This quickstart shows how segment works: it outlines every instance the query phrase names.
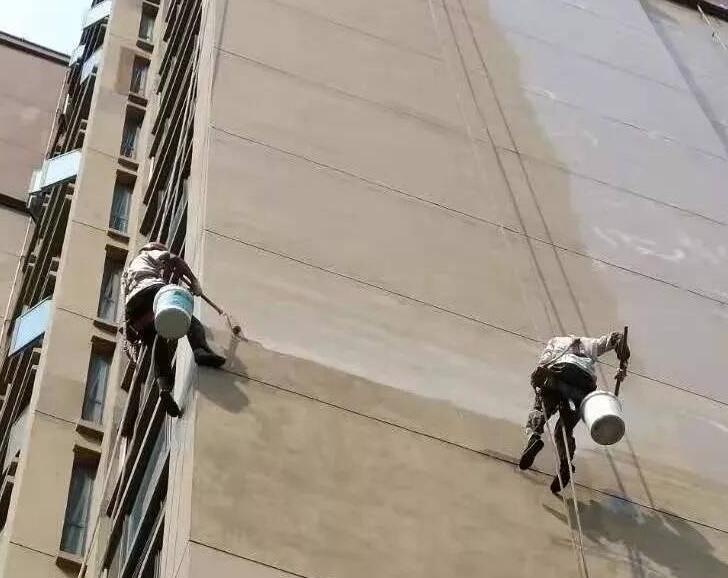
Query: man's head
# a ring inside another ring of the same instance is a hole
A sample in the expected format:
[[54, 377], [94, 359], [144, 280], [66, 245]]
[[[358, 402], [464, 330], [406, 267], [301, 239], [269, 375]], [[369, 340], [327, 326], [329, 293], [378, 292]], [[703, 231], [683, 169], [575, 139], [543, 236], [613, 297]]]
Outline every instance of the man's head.
[[167, 251], [168, 249], [166, 245], [160, 242], [149, 242], [143, 246], [140, 250], [140, 252], [156, 250]]

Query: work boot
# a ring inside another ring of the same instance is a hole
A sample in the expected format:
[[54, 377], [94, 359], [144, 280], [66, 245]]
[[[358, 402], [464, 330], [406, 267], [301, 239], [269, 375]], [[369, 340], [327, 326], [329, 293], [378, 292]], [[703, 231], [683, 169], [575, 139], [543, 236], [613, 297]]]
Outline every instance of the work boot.
[[193, 351], [195, 361], [198, 365], [215, 368], [221, 367], [226, 361], [225, 357], [216, 354], [210, 350], [201, 348], [198, 348]]
[[532, 465], [537, 455], [544, 446], [544, 442], [542, 440], [540, 435], [534, 432], [528, 439], [519, 462], [519, 468], [522, 470], [528, 470]]
[[562, 465], [560, 468], [559, 475], [555, 476], [551, 483], [550, 488], [551, 492], [555, 495], [559, 495], [562, 490], [568, 485], [571, 478], [571, 472], [575, 471], [575, 467], [573, 465], [570, 471], [568, 465]]
[[178, 405], [174, 399], [171, 392], [172, 391], [164, 390], [160, 392], [160, 396], [161, 402], [167, 414], [171, 417], [176, 418], [181, 415], [181, 411]]

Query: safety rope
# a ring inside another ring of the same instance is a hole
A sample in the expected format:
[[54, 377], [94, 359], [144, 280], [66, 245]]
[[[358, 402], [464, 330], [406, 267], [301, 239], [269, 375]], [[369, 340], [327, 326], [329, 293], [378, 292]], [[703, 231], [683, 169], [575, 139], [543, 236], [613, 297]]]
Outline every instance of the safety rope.
[[[454, 67], [448, 56], [446, 43], [439, 25], [435, 7], [436, 0], [429, 0], [429, 8], [440, 47], [453, 80], [458, 108], [475, 158], [479, 174], [487, 190], [488, 183], [484, 177], [485, 173], [473, 130], [468, 121], [463, 102], [463, 98], [457, 87], [457, 76], [454, 71]], [[460, 46], [452, 28], [451, 28], [465, 78], [473, 95], [473, 99], [476, 109], [493, 149], [496, 160], [506, 180], [506, 185], [510, 187], [500, 156], [494, 145], [494, 138], [475, 96], [464, 58], [460, 52]], [[578, 571], [581, 576], [581, 565], [588, 578], [588, 572], [583, 552], [583, 538], [580, 533], [581, 550], [574, 538], [574, 532], [566, 499], [562, 496], [576, 558]], [[510, 253], [514, 253], [513, 244], [502, 226], [499, 226], [499, 238], [501, 242]], [[515, 275], [516, 281], [524, 299], [528, 298], [523, 281]], [[444, 2], [438, 2], [444, 11], [446, 18], [450, 18], [449, 10]], [[533, 311], [529, 308], [532, 323], [535, 329], [538, 330], [537, 323]], [[557, 313], [557, 321], [561, 333], [565, 332]], [[553, 320], [547, 312], [546, 317], [553, 329]], [[554, 438], [549, 425], [549, 431], [555, 445]], [[517, 205], [513, 198], [514, 207], [518, 212]], [[579, 531], [581, 534], [581, 525], [579, 520]], [[560, 473], [557, 466], [557, 474], [560, 478]], [[575, 501], [575, 505], [578, 514], [578, 505]], [[464, 7], [460, 5], [464, 12]]]
[[722, 39], [718, 31], [710, 20], [705, 13], [698, 2], [697, 8], [705, 22], [711, 30], [711, 35], [723, 49], [724, 51], [728, 52], [728, 48]]
[[[571, 518], [571, 512], [566, 498], [563, 494], [564, 485], [560, 465], [560, 458], [558, 455], [555, 436], [551, 428], [549, 418], [546, 413], [545, 403], [541, 395], [541, 410], [544, 417], [545, 423], [552, 445], [556, 467], [556, 475], [563, 492], [559, 493], [563, 503], [570, 534], [572, 544], [576, 558], [578, 573], [582, 576], [582, 568], [585, 578], [589, 577], [588, 569], [584, 553], [582, 528], [574, 486], [573, 475], [570, 475], [572, 488], [572, 498], [574, 502], [574, 509], [577, 522], [578, 540], [578, 545], [574, 535], [575, 533]], [[569, 456], [568, 444], [565, 445], [570, 474], [573, 474], [571, 460]], [[562, 431], [564, 434], [564, 440], [566, 444], [565, 431], [562, 419]]]
[[[566, 449], [567, 463], [570, 475], [570, 484], [573, 504], [578, 531], [580, 553], [586, 578], [589, 577], [588, 567], [586, 562], [586, 558], [584, 552], [584, 543], [582, 526], [576, 491], [575, 478], [575, 470], [573, 466], [566, 436], [566, 429], [562, 419], [562, 427], [561, 429], [564, 442]], [[560, 479], [560, 483], [563, 492], [563, 484]]]

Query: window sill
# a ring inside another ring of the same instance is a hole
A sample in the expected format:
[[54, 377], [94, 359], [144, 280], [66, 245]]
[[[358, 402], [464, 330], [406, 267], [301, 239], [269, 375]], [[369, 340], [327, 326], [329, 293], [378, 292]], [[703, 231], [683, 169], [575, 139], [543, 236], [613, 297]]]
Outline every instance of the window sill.
[[56, 565], [62, 568], [76, 572], [80, 571], [83, 563], [83, 558], [75, 554], [59, 550], [56, 556]]
[[132, 91], [131, 90], [128, 94], [129, 101], [134, 104], [138, 106], [144, 107], [148, 104], [148, 100], [144, 94]]
[[120, 154], [118, 159], [120, 164], [125, 167], [135, 172], [138, 171], [139, 163], [136, 159]]
[[128, 233], [116, 229], [110, 228], [107, 231], [108, 236], [120, 241], [127, 242], [131, 239]]
[[154, 47], [153, 40], [149, 39], [138, 38], [136, 43], [138, 47], [139, 47], [146, 51], [151, 52], [153, 51]]
[[76, 431], [82, 434], [87, 435], [101, 442], [104, 432], [101, 424], [82, 419], [78, 419], [76, 426]]
[[98, 317], [93, 321], [94, 326], [99, 328], [108, 332], [114, 333], [118, 332], [119, 328], [118, 324]]

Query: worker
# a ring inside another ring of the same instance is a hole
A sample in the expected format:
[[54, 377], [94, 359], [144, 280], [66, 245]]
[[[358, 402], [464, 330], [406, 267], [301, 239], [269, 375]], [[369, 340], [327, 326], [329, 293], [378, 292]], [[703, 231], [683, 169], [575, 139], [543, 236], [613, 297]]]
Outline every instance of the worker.
[[[598, 357], [609, 351], [619, 348], [626, 360], [630, 355], [625, 342], [621, 347], [622, 335], [618, 331], [596, 338], [569, 336], [552, 338], [547, 344], [531, 377], [531, 384], [535, 393], [533, 408], [529, 414], [526, 426], [526, 443], [519, 464], [520, 469], [525, 470], [531, 467], [537, 455], [544, 446], [542, 438], [545, 424], [558, 409], [560, 415], [554, 432], [559, 458], [559, 472], [551, 484], [551, 491], [556, 495], [565, 487], [571, 476], [569, 461], [574, 456], [575, 446], [573, 431], [580, 418], [580, 405], [584, 398], [596, 388], [596, 362]], [[565, 447], [564, 436], [569, 446]]]
[[[122, 286], [125, 297], [126, 329], [127, 339], [131, 342], [141, 342], [150, 347], [154, 345], [154, 356], [156, 379], [160, 397], [167, 413], [173, 417], [178, 417], [181, 412], [172, 395], [174, 380], [171, 365], [171, 356], [167, 340], [161, 337], [155, 341], [156, 334], [153, 307], [154, 299], [159, 290], [167, 284], [165, 280], [174, 276], [188, 284], [193, 295], [202, 295], [201, 285], [186, 262], [180, 257], [172, 254], [163, 243], [151, 242], [142, 247], [139, 254], [129, 263], [122, 276]], [[198, 319], [192, 315], [187, 337], [197, 365], [218, 368], [225, 364], [225, 358], [213, 352], [207, 342], [204, 328]]]

